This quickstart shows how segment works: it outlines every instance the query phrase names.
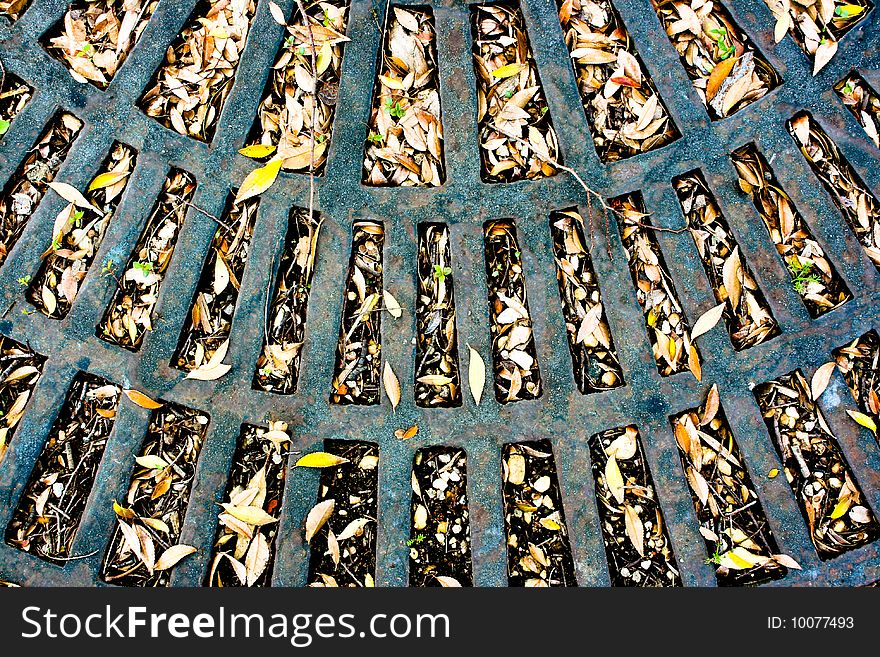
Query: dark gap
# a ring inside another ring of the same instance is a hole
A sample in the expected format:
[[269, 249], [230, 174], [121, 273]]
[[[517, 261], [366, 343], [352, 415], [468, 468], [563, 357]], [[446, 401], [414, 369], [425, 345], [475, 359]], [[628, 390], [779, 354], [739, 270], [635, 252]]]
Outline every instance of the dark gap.
[[30, 346], [19, 343], [0, 334], [0, 463], [2, 463], [18, 425], [24, 414], [33, 391], [40, 377], [47, 357], [35, 352]]
[[208, 414], [179, 405], [168, 403], [153, 411], [146, 437], [138, 453], [136, 466], [132, 473], [126, 496], [114, 504], [117, 526], [107, 547], [100, 573], [102, 581], [124, 586], [155, 587], [168, 586], [172, 568], [166, 564], [174, 553], [167, 551], [179, 542], [197, 465], [209, 423]]
[[[27, 153], [26, 157], [6, 184], [0, 197], [0, 267], [4, 264], [9, 253], [17, 243], [64, 161], [83, 126], [82, 122], [72, 114], [62, 110], [56, 113], [39, 139]], [[25, 285], [31, 281], [28, 275], [19, 281]]]
[[462, 403], [453, 272], [451, 265], [450, 233], [447, 225], [440, 223], [421, 223], [418, 227], [418, 289], [416, 314], [417, 320], [416, 361], [414, 391], [416, 405], [420, 407], [459, 407]]
[[119, 276], [113, 297], [95, 333], [99, 338], [132, 351], [139, 350], [147, 332], [151, 330], [160, 289], [175, 249], [188, 209], [196, 190], [196, 181], [192, 175], [180, 169], [172, 169], [164, 183], [162, 191], [126, 264]]
[[725, 304], [723, 317], [734, 348], [738, 351], [763, 343], [780, 334], [780, 329], [770, 307], [741, 252], [736, 238], [720, 209], [700, 170], [693, 170], [672, 180], [689, 229], [717, 302]]
[[876, 426], [880, 426], [880, 335], [872, 329], [848, 345], [838, 348], [834, 352], [837, 365], [861, 412], [871, 418]]
[[381, 315], [383, 311], [383, 249], [385, 238], [384, 226], [381, 222], [369, 221], [356, 221], [352, 229], [352, 244], [342, 311], [330, 400], [330, 404], [342, 404], [373, 405], [380, 403], [381, 325]]
[[795, 290], [801, 298], [810, 315], [814, 319], [840, 306], [851, 299], [852, 295], [833, 264], [815, 238], [806, 222], [780, 184], [768, 162], [753, 142], [733, 152], [731, 158], [738, 172], [740, 189], [749, 195], [790, 275]]
[[288, 227], [271, 303], [267, 310], [265, 320], [263, 350], [257, 361], [253, 384], [253, 388], [283, 394], [292, 394], [296, 392], [301, 361], [301, 354], [305, 336], [306, 321], [319, 233], [323, 220], [318, 214], [310, 220], [310, 213], [306, 209], [295, 207], [289, 212]]
[[505, 521], [509, 587], [546, 587], [577, 586], [571, 549], [552, 447], [549, 439], [504, 444], [502, 456], [503, 494]]
[[552, 211], [549, 219], [555, 257], [556, 273], [575, 381], [581, 394], [613, 389], [625, 385], [623, 373], [608, 323], [600, 290], [585, 236], [583, 219], [575, 207], [559, 211]]
[[63, 565], [79, 556], [70, 553], [82, 519], [108, 439], [114, 426], [121, 389], [102, 378], [80, 372], [74, 379], [7, 527], [5, 539], [7, 544], [57, 565]]
[[683, 586], [673, 551], [666, 522], [658, 499], [638, 428], [633, 426], [612, 429], [593, 435], [589, 442], [592, 471], [596, 487], [596, 497], [606, 554], [612, 586], [651, 587]]
[[90, 207], [72, 201], [55, 219], [51, 243], [43, 254], [40, 267], [27, 292], [29, 302], [51, 319], [62, 319], [67, 316], [79, 291], [81, 285], [96, 257], [136, 165], [137, 152], [121, 142], [115, 142], [98, 172], [83, 195]]
[[260, 198], [251, 198], [238, 203], [234, 203], [234, 193], [230, 193], [225, 210], [210, 247], [194, 297], [188, 319], [181, 334], [179, 344], [172, 362], [178, 369], [191, 372], [198, 369], [209, 378], [228, 367], [222, 363], [226, 353], [241, 282], [250, 253], [253, 234]]
[[25, 107], [31, 99], [34, 91], [32, 87], [10, 72], [6, 71], [0, 86], [0, 140], [8, 131], [12, 121]]
[[843, 79], [835, 85], [834, 90], [845, 106], [863, 128], [875, 147], [880, 148], [880, 96], [865, 80], [857, 71], [853, 70]]
[[513, 220], [498, 220], [484, 222], [485, 259], [488, 285], [495, 396], [497, 401], [503, 403], [539, 398], [543, 391], [526, 291], [522, 257]]
[[407, 542], [409, 549], [409, 586], [421, 586], [465, 587], [473, 585], [472, 561], [470, 539], [470, 523], [467, 493], [467, 458], [463, 449], [445, 446], [420, 448], [413, 459], [412, 484], [412, 520], [410, 538]]
[[331, 515], [311, 539], [308, 578], [309, 586], [326, 587], [371, 587], [375, 586], [379, 445], [371, 442], [328, 439], [323, 442], [325, 451], [346, 460], [338, 465], [322, 469], [316, 504], [326, 503], [330, 507], [329, 500], [333, 500]]
[[271, 422], [268, 429], [248, 424], [242, 425], [219, 514], [210, 567], [204, 586], [217, 587], [266, 587], [270, 585], [285, 484], [290, 437], [284, 422]]

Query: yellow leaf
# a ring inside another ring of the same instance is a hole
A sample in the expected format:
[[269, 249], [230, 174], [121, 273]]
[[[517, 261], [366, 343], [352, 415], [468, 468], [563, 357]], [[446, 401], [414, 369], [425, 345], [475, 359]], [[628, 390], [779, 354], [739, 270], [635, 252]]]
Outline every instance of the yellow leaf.
[[869, 416], [858, 411], [847, 409], [846, 411], [855, 422], [876, 434], [877, 432], [877, 426], [874, 420]]
[[317, 58], [316, 64], [317, 70], [317, 74], [320, 75], [328, 68], [332, 60], [332, 47], [329, 41], [325, 41], [322, 46]]
[[775, 468], [774, 468], [769, 471], [768, 476], [771, 479], [777, 477], [779, 473], [779, 469]]
[[383, 293], [385, 307], [394, 318], [400, 318], [402, 315], [402, 310], [396, 299], [391, 292], [384, 290]]
[[476, 404], [479, 406], [485, 382], [485, 374], [486, 376], [485, 364], [480, 354], [476, 350], [469, 346], [469, 370], [468, 377], [470, 390]]
[[401, 395], [400, 383], [389, 362], [385, 360], [383, 375], [383, 384], [387, 395], [392, 405], [393, 409], [396, 409], [400, 401]]
[[98, 175], [94, 178], [89, 186], [88, 191], [92, 191], [105, 188], [115, 184], [126, 178], [130, 174], [127, 172], [109, 172]]
[[166, 550], [160, 557], [155, 566], [155, 570], [166, 570], [174, 566], [181, 560], [197, 551], [195, 547], [184, 545], [173, 545]]
[[611, 455], [608, 459], [605, 469], [605, 482], [610, 491], [615, 499], [619, 504], [623, 503], [625, 494], [624, 481], [615, 456]]
[[143, 393], [133, 389], [125, 389], [124, 392], [127, 397], [134, 403], [139, 406], [146, 409], [157, 409], [163, 406], [163, 403], [155, 401]]
[[277, 522], [277, 519], [271, 516], [262, 509], [258, 507], [250, 506], [239, 506], [223, 502], [222, 506], [226, 512], [235, 518], [250, 525], [259, 526]]
[[553, 531], [557, 531], [561, 529], [561, 525], [553, 519], [549, 518], [543, 518], [538, 522], [545, 528]]
[[246, 177], [241, 186], [235, 199], [235, 203], [239, 203], [245, 200], [261, 194], [268, 190], [275, 181], [281, 168], [282, 162], [282, 158], [277, 158], [272, 160], [264, 166], [253, 171]]
[[136, 514], [130, 509], [122, 506], [118, 504], [118, 502], [114, 499], [113, 505], [113, 509], [117, 516], [126, 519], [130, 520], [134, 518]]
[[526, 65], [521, 63], [513, 63], [498, 68], [492, 71], [492, 75], [497, 78], [507, 78], [516, 75], [526, 68]]
[[425, 375], [417, 379], [418, 382], [433, 386], [442, 386], [447, 385], [453, 381], [453, 379], [449, 377], [442, 375]]
[[348, 462], [348, 459], [324, 452], [314, 452], [303, 456], [296, 462], [295, 467], [306, 467], [319, 468], [330, 467], [342, 464]]
[[403, 90], [404, 88], [402, 81], [398, 79], [382, 75], [378, 75], [383, 85], [391, 89], [398, 90]]
[[254, 144], [238, 150], [240, 154], [250, 158], [260, 159], [272, 155], [276, 150], [276, 146], [270, 145]]
[[146, 525], [157, 531], [160, 531], [169, 534], [170, 530], [169, 526], [161, 520], [156, 518], [149, 518], [145, 517], [140, 520]]
[[836, 519], [841, 517], [845, 515], [851, 505], [852, 499], [849, 495], [845, 495], [838, 501], [830, 516], [831, 519]]
[[140, 456], [135, 459], [137, 463], [143, 467], [150, 469], [162, 469], [169, 466], [167, 461], [160, 457], [155, 455], [146, 455], [144, 456]]

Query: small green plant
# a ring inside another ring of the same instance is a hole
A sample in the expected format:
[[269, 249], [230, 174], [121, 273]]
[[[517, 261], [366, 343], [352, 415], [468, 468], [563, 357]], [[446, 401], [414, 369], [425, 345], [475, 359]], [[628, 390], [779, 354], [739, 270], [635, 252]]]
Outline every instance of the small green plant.
[[18, 278], [17, 281], [20, 285], [25, 286], [29, 284], [31, 280], [31, 276], [30, 275], [26, 275]]
[[844, 87], [843, 86], [842, 92], [846, 95], [850, 95], [854, 91], [854, 87], [851, 81], [848, 81]]
[[735, 53], [735, 47], [729, 42], [727, 28], [722, 26], [722, 27], [710, 30], [709, 34], [716, 38], [716, 47], [718, 48], [719, 54], [722, 60], [728, 59], [732, 55]]
[[134, 269], [140, 271], [144, 275], [146, 275], [153, 271], [153, 263], [146, 261], [134, 261], [132, 265]]
[[34, 309], [22, 309], [21, 312], [22, 315], [29, 316], [35, 313], [37, 311]]
[[4, 120], [0, 119], [0, 135], [4, 135], [8, 130], [11, 124], [12, 123], [8, 120]]
[[322, 22], [325, 28], [331, 28], [332, 26], [332, 22], [331, 20], [327, 9], [323, 9], [323, 17]]
[[86, 58], [90, 60], [94, 57], [94, 46], [89, 43], [85, 43], [81, 49], [78, 53], [78, 56]]
[[705, 563], [708, 564], [712, 564], [721, 565], [721, 555], [720, 548], [716, 545], [714, 553], [710, 556], [706, 558]]
[[60, 242], [60, 238], [55, 238], [57, 239], [53, 239], [50, 249], [54, 251], [60, 249], [61, 244]]
[[81, 227], [81, 222], [84, 216], [84, 211], [80, 210], [76, 210], [70, 218], [69, 221], [70, 225], [74, 225], [77, 227]]
[[799, 294], [804, 294], [810, 283], [820, 283], [822, 279], [815, 269], [813, 263], [809, 262], [802, 263], [796, 259], [792, 259], [788, 264], [789, 270], [793, 277], [793, 283], [796, 290]]
[[406, 111], [400, 106], [399, 101], [392, 102], [392, 98], [386, 98], [384, 106], [384, 109], [394, 117], [399, 119], [405, 115]]
[[268, 377], [272, 374], [272, 370], [270, 366], [267, 363], [267, 365], [260, 369], [259, 372], [263, 377]]
[[449, 267], [444, 267], [440, 265], [434, 265], [434, 276], [439, 282], [443, 282], [448, 275], [449, 277], [452, 273], [452, 269]]
[[411, 547], [414, 545], [419, 544], [425, 540], [426, 536], [420, 533], [415, 536], [416, 537], [411, 538], [406, 541], [406, 546]]
[[370, 133], [368, 137], [368, 140], [373, 143], [380, 143], [383, 141], [383, 137], [380, 134], [371, 132]]
[[115, 267], [113, 259], [108, 259], [104, 264], [101, 271], [102, 275], [111, 275], [114, 271]]

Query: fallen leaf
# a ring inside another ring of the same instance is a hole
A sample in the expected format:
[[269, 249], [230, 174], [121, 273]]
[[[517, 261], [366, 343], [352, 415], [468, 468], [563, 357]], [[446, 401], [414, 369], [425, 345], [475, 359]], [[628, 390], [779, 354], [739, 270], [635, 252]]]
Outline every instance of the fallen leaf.
[[295, 463], [295, 467], [300, 467], [323, 468], [336, 466], [348, 462], [348, 459], [324, 452], [313, 452], [303, 456]]
[[125, 389], [124, 392], [127, 397], [135, 404], [143, 408], [152, 410], [160, 408], [165, 404], [155, 401], [145, 394], [133, 389]]
[[225, 511], [235, 518], [250, 525], [260, 526], [277, 522], [277, 519], [273, 517], [260, 508], [252, 506], [240, 506], [227, 503], [221, 504]]
[[439, 575], [434, 578], [440, 583], [441, 587], [461, 587], [460, 582], [456, 579], [452, 577], [448, 576]]
[[623, 504], [625, 493], [624, 481], [615, 456], [611, 455], [606, 463], [604, 472], [606, 485], [609, 489], [616, 501], [620, 504]]
[[726, 304], [721, 303], [702, 314], [695, 322], [691, 334], [691, 339], [693, 340], [711, 330], [720, 320], [723, 314]]
[[846, 409], [847, 414], [856, 422], [860, 425], [866, 428], [876, 434], [877, 432], [877, 426], [874, 420], [870, 416], [855, 410]]
[[163, 571], [169, 569], [186, 557], [196, 552], [196, 548], [188, 545], [178, 544], [170, 547], [162, 553], [155, 565], [155, 570]]
[[636, 510], [628, 504], [624, 506], [625, 520], [625, 525], [627, 534], [639, 555], [645, 557], [644, 546], [644, 525]]
[[468, 377], [470, 390], [476, 404], [479, 406], [485, 383], [486, 370], [484, 361], [480, 355], [476, 350], [469, 346], [469, 370]]
[[308, 513], [305, 524], [305, 539], [308, 544], [315, 535], [332, 515], [335, 505], [335, 500], [330, 498], [316, 504]]
[[233, 202], [237, 204], [243, 201], [261, 194], [268, 190], [275, 181], [281, 168], [283, 161], [280, 157], [276, 157], [265, 165], [251, 172], [244, 180]]
[[143, 467], [154, 470], [168, 468], [169, 463], [164, 459], [156, 455], [146, 455], [142, 456], [139, 456], [135, 459], [137, 463]]
[[811, 380], [811, 393], [813, 400], [818, 400], [827, 388], [831, 377], [836, 366], [836, 363], [832, 361], [824, 364], [816, 370]]
[[401, 398], [401, 394], [400, 383], [389, 362], [386, 360], [384, 364], [383, 377], [383, 386], [394, 410], [398, 405]]
[[401, 307], [393, 295], [388, 291], [384, 289], [383, 294], [385, 307], [394, 318], [400, 318], [402, 315], [402, 311]]

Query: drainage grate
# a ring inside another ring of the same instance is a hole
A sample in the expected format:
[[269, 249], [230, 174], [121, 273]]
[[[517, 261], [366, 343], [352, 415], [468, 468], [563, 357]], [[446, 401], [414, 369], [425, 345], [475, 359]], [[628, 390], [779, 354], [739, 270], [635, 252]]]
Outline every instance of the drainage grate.
[[[834, 58], [799, 31], [774, 43], [775, 18], [763, 0], [714, 2], [711, 16], [724, 28], [710, 66], [688, 64], [687, 44], [656, 35], [690, 16], [649, 0], [602, 0], [590, 29], [576, 30], [585, 13], [575, 1], [504, 4], [398, 2], [408, 13], [388, 13], [378, 0], [309, 5], [309, 11], [349, 35], [325, 49], [322, 72], [280, 128], [288, 85], [304, 86], [297, 52], [309, 38], [301, 26], [286, 30], [273, 20], [266, 0], [229, 3], [229, 35], [211, 95], [194, 75], [169, 104], [157, 100], [171, 69], [192, 67], [196, 43], [213, 6], [208, 0], [138, 2], [121, 49], [102, 35], [93, 53], [64, 50], [65, 13], [82, 12], [82, 0], [0, 1], [0, 182], [0, 405], [1, 580], [23, 584], [320, 585], [567, 585], [866, 584], [880, 579], [880, 446], [867, 427], [877, 421], [878, 240], [877, 91], [880, 87], [880, 24], [868, 2], [857, 20], [834, 22]], [[424, 38], [427, 74], [413, 84], [429, 115], [419, 124], [378, 119], [388, 93], [397, 114], [409, 65], [397, 60], [387, 24], [402, 38]], [[233, 189], [276, 149], [286, 157], [280, 178], [262, 198], [233, 203]], [[315, 209], [310, 217], [306, 110], [319, 113]], [[156, 569], [148, 574], [121, 545], [127, 532], [153, 537]], [[610, 224], [562, 164], [627, 212]], [[322, 450], [349, 460], [322, 472], [293, 466], [298, 453]], [[333, 498], [334, 514], [307, 543], [302, 529], [309, 511]], [[486, 390], [476, 406], [467, 380], [476, 351], [486, 364]], [[808, 389], [814, 372], [834, 359], [840, 368], [815, 404]], [[711, 65], [749, 72], [755, 89], [721, 85]], [[624, 55], [615, 63], [588, 46], [610, 31]], [[386, 362], [403, 390], [395, 409], [381, 386]], [[527, 114], [535, 152], [507, 134]], [[166, 548], [176, 541], [198, 549], [171, 568]], [[410, 153], [397, 167], [387, 159], [386, 133]], [[724, 323], [702, 336], [699, 318], [715, 306]], [[131, 403], [132, 389], [168, 403], [158, 410]], [[68, 427], [76, 421], [94, 429], [87, 441]], [[620, 90], [627, 112], [602, 100]], [[502, 133], [487, 119], [503, 111], [508, 120]], [[810, 496], [832, 490], [811, 516]], [[234, 529], [260, 526], [246, 542]], [[804, 452], [803, 432], [817, 437]], [[288, 17], [297, 3], [279, 1]]]

